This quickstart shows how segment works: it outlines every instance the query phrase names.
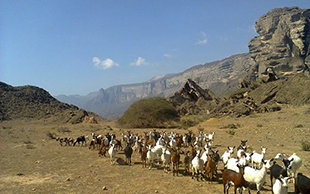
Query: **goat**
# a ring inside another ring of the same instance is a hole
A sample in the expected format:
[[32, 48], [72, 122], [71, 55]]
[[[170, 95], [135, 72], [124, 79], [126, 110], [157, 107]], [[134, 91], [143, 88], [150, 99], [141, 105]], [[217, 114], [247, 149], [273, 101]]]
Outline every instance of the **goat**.
[[276, 194], [286, 194], [288, 193], [288, 189], [287, 180], [291, 177], [286, 177], [282, 178], [277, 178], [272, 188], [273, 193]]
[[194, 158], [193, 157], [192, 164], [192, 180], [196, 174], [196, 177], [198, 182], [199, 174], [201, 174], [202, 178], [201, 176], [201, 181], [203, 178], [203, 174], [201, 173], [203, 169], [204, 165], [204, 162], [200, 157], [201, 150], [199, 150]]
[[58, 137], [57, 136], [56, 141], [60, 141], [59, 142], [62, 147], [64, 142], [66, 147], [68, 144], [68, 138], [67, 137], [63, 138], [61, 138]]
[[273, 184], [273, 178], [277, 179], [278, 178], [279, 178], [281, 174], [283, 176], [281, 177], [285, 177], [289, 176], [287, 174], [287, 170], [285, 166], [284, 168], [274, 162], [272, 166], [270, 168], [270, 177], [271, 187]]
[[296, 153], [293, 153], [288, 159], [290, 162], [290, 164], [287, 169], [288, 169], [288, 171], [290, 175], [290, 177], [295, 178], [292, 180], [295, 180], [296, 171], [301, 167], [302, 163], [302, 162], [301, 158], [296, 155]]
[[161, 157], [164, 167], [164, 171], [167, 172], [168, 172], [169, 166], [171, 162], [171, 154], [169, 150], [165, 147], [164, 146], [163, 151]]
[[175, 172], [178, 177], [179, 166], [180, 156], [180, 151], [177, 149], [173, 149], [173, 151], [171, 155], [172, 166], [173, 172], [173, 176], [175, 176]]
[[310, 179], [302, 174], [303, 173], [298, 173], [295, 181], [295, 193], [297, 194], [301, 193], [302, 194], [309, 194], [310, 192]]
[[229, 158], [231, 158], [231, 154], [233, 154], [235, 146], [233, 147], [227, 147], [228, 149], [228, 151], [225, 151], [221, 157], [221, 161], [223, 162], [225, 168], [227, 164]]
[[77, 145], [75, 144], [78, 143], [79, 145], [82, 144], [82, 146], [86, 144], [86, 141], [85, 136], [81, 136], [79, 137], [74, 141], [73, 146]]
[[[262, 162], [261, 162], [264, 158], [267, 148], [263, 147], [261, 147], [261, 152], [262, 150], [261, 154], [254, 152], [251, 154], [251, 161], [252, 167], [257, 169], [257, 165], [256, 164], [258, 164], [260, 168]], [[254, 165], [255, 164], [255, 167]]]
[[241, 140], [241, 144], [238, 146], [237, 150], [240, 150], [241, 149], [245, 151], [247, 150], [247, 148], [246, 144], [248, 140]]
[[290, 164], [294, 159], [291, 159], [291, 161], [284, 157], [285, 156], [281, 153], [278, 153], [274, 158], [274, 159], [278, 159], [281, 160], [284, 165], [285, 168], [287, 169]]
[[153, 163], [156, 157], [156, 152], [153, 148], [152, 150], [152, 145], [149, 145], [148, 147], [147, 158], [149, 166], [149, 170], [150, 169], [153, 167]]
[[209, 149], [207, 145], [205, 145], [204, 148], [205, 151], [203, 152], [201, 158], [204, 162], [204, 165], [207, 161], [209, 152]]
[[[240, 189], [244, 187], [247, 188], [248, 186], [248, 184], [244, 178], [243, 173], [244, 170], [243, 169], [239, 164], [238, 166], [239, 172], [238, 173], [234, 171], [229, 169], [225, 169], [223, 172], [223, 180], [224, 194], [228, 194], [229, 186], [230, 188], [230, 183], [233, 183], [234, 187], [234, 193], [236, 194], [237, 189], [240, 188]], [[250, 189], [248, 189], [249, 194], [250, 194]]]
[[128, 142], [126, 147], [125, 147], [124, 151], [126, 158], [126, 162], [130, 167], [131, 163], [131, 158], [133, 151], [133, 150], [130, 143]]
[[205, 162], [205, 171], [206, 179], [208, 176], [209, 180], [209, 184], [213, 179], [213, 175], [215, 174], [216, 168], [216, 162], [214, 158], [210, 156], [208, 156], [208, 160], [206, 164]]
[[275, 157], [275, 159], [281, 159], [284, 165], [287, 169], [290, 177], [294, 178], [293, 181], [295, 181], [295, 179], [296, 171], [301, 167], [302, 163], [302, 162], [301, 158], [296, 155], [296, 153], [294, 153], [287, 159], [282, 155], [284, 154], [278, 153]]
[[262, 186], [265, 182], [265, 178], [267, 174], [267, 169], [271, 168], [270, 167], [270, 162], [274, 160], [273, 159], [265, 161], [262, 158], [262, 163], [263, 165], [261, 169], [259, 170], [257, 170], [251, 167], [247, 166], [245, 167], [244, 172], [244, 178], [247, 182], [252, 183], [256, 183], [257, 193], [259, 193]]
[[189, 172], [189, 167], [191, 163], [191, 160], [190, 151], [187, 151], [185, 154], [184, 160], [183, 161], [185, 169], [185, 174], [188, 174]]
[[245, 156], [242, 158], [238, 159], [234, 158], [230, 158], [227, 163], [227, 169], [233, 170], [238, 173], [239, 171], [238, 165], [242, 166], [242, 167], [246, 166], [246, 161]]
[[148, 150], [146, 146], [146, 143], [141, 149], [141, 157], [142, 167], [146, 167], [147, 154]]
[[112, 145], [108, 151], [109, 155], [110, 155], [110, 159], [111, 165], [113, 165], [115, 161], [114, 162], [116, 153], [115, 144], [112, 144]]

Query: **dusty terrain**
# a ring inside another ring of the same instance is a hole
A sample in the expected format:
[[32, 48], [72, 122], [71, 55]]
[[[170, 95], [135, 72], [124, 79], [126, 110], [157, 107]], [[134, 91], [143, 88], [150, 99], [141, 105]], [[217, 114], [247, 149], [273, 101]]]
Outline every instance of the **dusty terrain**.
[[[131, 166], [115, 164], [111, 167], [109, 158], [99, 157], [96, 150], [90, 150], [86, 147], [60, 146], [58, 142], [48, 139], [46, 132], [54, 132], [62, 137], [68, 136], [76, 138], [81, 135], [88, 135], [92, 132], [103, 134], [110, 130], [105, 127], [110, 124], [119, 139], [122, 130], [114, 127], [113, 123], [89, 124], [60, 124], [52, 120], [23, 120], [0, 122], [0, 193], [120, 193], [223, 193], [223, 187], [220, 179], [210, 184], [206, 181], [198, 182], [183, 174], [183, 166], [178, 177], [173, 177], [172, 173], [166, 174], [160, 167], [149, 170], [140, 164], [139, 154], [134, 153], [132, 161], [136, 163]], [[247, 139], [252, 149], [259, 151], [260, 146], [267, 146], [266, 158], [270, 159], [280, 152], [290, 155], [295, 152], [303, 159], [303, 164], [299, 171], [310, 177], [310, 153], [301, 149], [301, 140], [310, 140], [310, 110], [308, 105], [302, 107], [288, 107], [279, 112], [252, 115], [247, 117], [235, 118], [228, 117], [216, 119], [214, 118], [200, 124], [205, 133], [215, 132], [214, 148], [223, 153], [227, 146], [238, 146], [241, 139]], [[229, 129], [222, 128], [229, 124], [240, 125], [233, 135], [228, 134]], [[270, 181], [268, 176], [264, 189], [261, 193], [271, 193]], [[151, 129], [131, 129], [136, 133], [140, 134]], [[182, 133], [186, 131], [182, 129], [165, 129]], [[289, 193], [294, 191], [293, 184], [289, 183]], [[124, 159], [124, 154], [120, 151], [116, 156]], [[219, 175], [224, 166], [220, 162], [219, 169]], [[192, 127], [193, 131], [198, 134], [197, 127]], [[257, 193], [254, 191], [252, 187], [252, 193]], [[106, 186], [106, 190], [101, 189]]]

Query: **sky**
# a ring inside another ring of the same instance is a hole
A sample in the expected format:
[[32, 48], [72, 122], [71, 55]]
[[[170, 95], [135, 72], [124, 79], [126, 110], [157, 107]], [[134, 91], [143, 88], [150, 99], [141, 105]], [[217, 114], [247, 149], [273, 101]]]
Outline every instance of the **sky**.
[[302, 8], [310, 8], [310, 0], [224, 0], [220, 1], [194, 0], [79, 0], [0, 0], [0, 81], [14, 86], [33, 85], [43, 88], [55, 96], [62, 94], [70, 95], [75, 94], [85, 95], [91, 92], [117, 85], [143, 82], [157, 76], [173, 73], [179, 73], [193, 66], [223, 59], [235, 54], [248, 53], [248, 41], [257, 35], [254, 28], [255, 22], [258, 18], [272, 9], [288, 6], [298, 6]]

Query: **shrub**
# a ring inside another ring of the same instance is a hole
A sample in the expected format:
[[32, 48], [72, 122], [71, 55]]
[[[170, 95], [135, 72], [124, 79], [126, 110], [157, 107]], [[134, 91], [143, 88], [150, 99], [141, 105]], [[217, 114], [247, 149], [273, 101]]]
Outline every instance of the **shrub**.
[[225, 132], [228, 133], [230, 135], [235, 135], [235, 130], [231, 129], [233, 130], [229, 130]]
[[310, 151], [310, 142], [308, 141], [302, 141], [301, 144], [303, 152], [304, 151]]
[[263, 125], [261, 124], [257, 124], [257, 127], [263, 127]]
[[182, 117], [180, 120], [180, 127], [184, 129], [189, 129], [187, 128], [191, 127], [196, 125], [200, 122], [194, 118], [188, 117]]
[[236, 129], [241, 126], [239, 125], [241, 124], [235, 124], [237, 125], [233, 124], [230, 124], [220, 127], [222, 129]]
[[21, 176], [25, 175], [21, 172], [16, 173], [17, 176]]
[[294, 127], [297, 128], [303, 128], [303, 125], [302, 124], [298, 124]]
[[168, 122], [175, 121], [179, 121], [179, 116], [176, 110], [172, 107], [170, 103], [163, 98], [159, 97], [152, 97], [152, 98], [140, 100], [134, 103], [126, 110], [124, 114], [117, 122], [119, 124], [126, 127], [135, 127], [140, 128], [147, 127], [145, 128], [157, 127], [161, 127], [166, 126]]

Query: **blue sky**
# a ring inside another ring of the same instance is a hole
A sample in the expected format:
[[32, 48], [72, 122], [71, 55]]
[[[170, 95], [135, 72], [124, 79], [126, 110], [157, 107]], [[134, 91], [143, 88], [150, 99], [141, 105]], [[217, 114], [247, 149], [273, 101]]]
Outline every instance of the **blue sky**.
[[12, 85], [33, 85], [41, 87], [49, 91], [52, 95], [67, 94], [84, 94], [117, 85], [143, 82], [156, 76], [172, 73], [179, 73], [195, 65], [222, 59], [234, 54], [244, 53], [248, 52], [248, 41], [257, 35], [253, 27], [257, 19], [271, 9], [288, 6], [298, 6], [302, 8], [310, 8], [310, 0], [291, 1], [267, 0], [248, 1], [242, 0], [205, 1], [199, 0], [194, 1], [186, 0], [63, 0], [34, 0], [30, 1], [0, 0], [0, 80]]

